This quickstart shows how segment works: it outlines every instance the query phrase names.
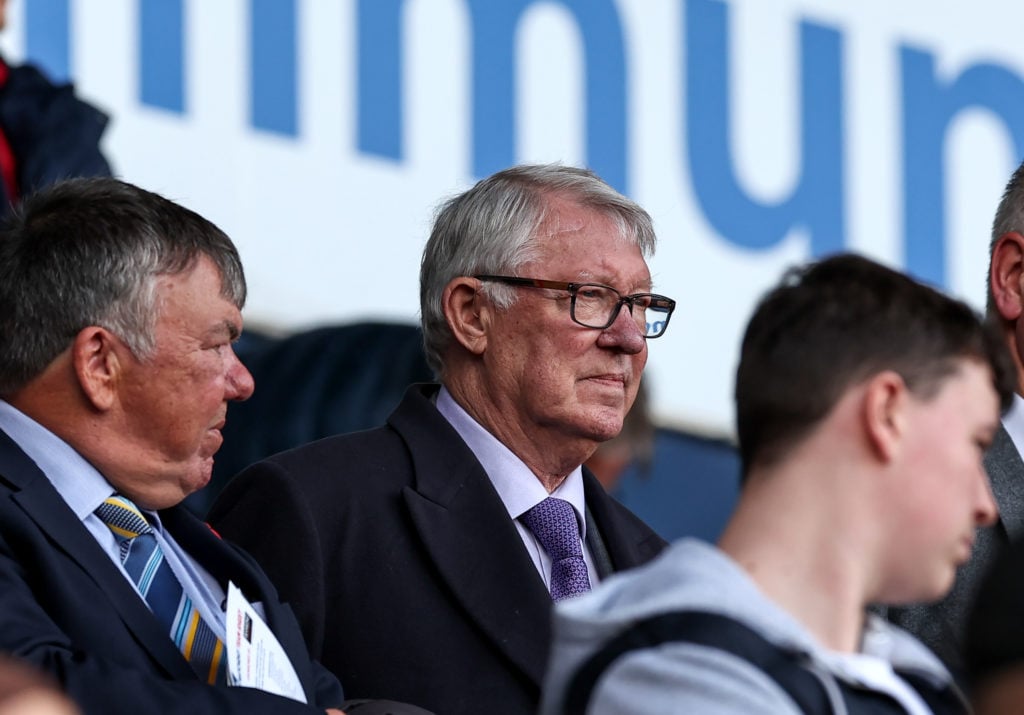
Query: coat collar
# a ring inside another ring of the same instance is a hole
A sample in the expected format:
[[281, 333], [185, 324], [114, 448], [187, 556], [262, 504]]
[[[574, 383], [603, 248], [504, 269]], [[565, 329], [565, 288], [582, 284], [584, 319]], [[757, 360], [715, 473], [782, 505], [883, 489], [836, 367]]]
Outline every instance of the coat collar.
[[[413, 486], [405, 488], [403, 498], [423, 545], [460, 606], [499, 651], [503, 652], [538, 688], [542, 682], [551, 636], [552, 600], [522, 544], [522, 540], [483, 468], [449, 423], [438, 412], [431, 401], [439, 388], [435, 385], [413, 385], [388, 421], [406, 443], [413, 463]], [[664, 543], [650, 532], [635, 543], [627, 537], [613, 511], [612, 501], [589, 472], [583, 470], [588, 511], [595, 521], [587, 527], [603, 537], [612, 567], [620, 569], [640, 563], [653, 536], [653, 555]]]
[[431, 400], [438, 386], [413, 386], [388, 421], [408, 445], [413, 463], [414, 487], [404, 489], [403, 498], [424, 546], [459, 605], [493, 644], [539, 687], [543, 674], [550, 637], [551, 599], [532, 563], [510, 518], [482, 467], [446, 420], [438, 413]]
[[999, 509], [1001, 522], [1011, 540], [1024, 536], [1024, 463], [1005, 427], [1001, 424], [992, 444], [985, 454], [984, 462]]

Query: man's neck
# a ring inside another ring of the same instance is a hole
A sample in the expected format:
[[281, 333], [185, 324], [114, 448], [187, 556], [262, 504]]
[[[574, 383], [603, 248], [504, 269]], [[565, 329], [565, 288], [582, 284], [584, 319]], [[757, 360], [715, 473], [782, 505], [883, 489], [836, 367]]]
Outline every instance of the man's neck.
[[818, 511], [805, 508], [794, 510], [793, 506], [801, 496], [789, 494], [770, 485], [748, 485], [734, 514], [720, 538], [719, 547], [744, 569], [765, 595], [801, 622], [825, 647], [838, 652], [853, 652], [859, 649], [864, 622], [867, 589], [865, 561], [871, 557], [864, 553], [862, 540], [855, 527], [857, 519], [824, 507]]
[[469, 385], [446, 381], [445, 387], [457, 405], [478, 424], [492, 435], [522, 461], [550, 493], [557, 489], [569, 474], [580, 466], [593, 452], [598, 444], [590, 440], [571, 439], [561, 435], [548, 435], [544, 429], [529, 425], [523, 425], [510, 418], [514, 413], [513, 407], [495, 402], [487, 391], [476, 389]]

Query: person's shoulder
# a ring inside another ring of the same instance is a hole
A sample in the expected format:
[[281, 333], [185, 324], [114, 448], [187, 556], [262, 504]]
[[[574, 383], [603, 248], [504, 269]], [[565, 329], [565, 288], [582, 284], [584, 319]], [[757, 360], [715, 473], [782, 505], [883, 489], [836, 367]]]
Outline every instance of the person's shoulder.
[[372, 429], [328, 436], [279, 452], [259, 461], [255, 464], [273, 465], [287, 470], [315, 468], [334, 470], [339, 466], [339, 462], [349, 465], [384, 459], [394, 459], [401, 446], [401, 440], [394, 430], [386, 425]]
[[461, 441], [455, 433], [442, 431], [449, 425], [424, 396], [410, 390], [410, 395], [399, 405], [385, 424], [369, 429], [324, 437], [269, 456], [255, 464], [270, 468], [316, 474], [327, 472], [335, 474], [341, 466], [347, 471], [392, 470], [410, 466], [415, 456], [443, 452]]
[[54, 83], [37, 67], [30, 63], [8, 65], [8, 77], [5, 88], [13, 92], [51, 92], [57, 90], [59, 86]]
[[615, 630], [644, 618], [680, 610], [704, 610], [722, 598], [713, 594], [726, 585], [732, 585], [722, 575], [722, 562], [728, 559], [713, 545], [692, 538], [684, 538], [672, 544], [654, 559], [647, 563], [610, 576], [591, 592], [559, 603], [556, 608], [557, 617], [572, 621], [590, 621]]
[[326, 437], [267, 457], [246, 467], [228, 482], [217, 497], [212, 513], [217, 513], [229, 503], [274, 500], [285, 502], [303, 502], [315, 508], [318, 503], [333, 505], [372, 502], [383, 494], [393, 494], [411, 482], [412, 459], [401, 439], [387, 426], [370, 430]]
[[774, 681], [751, 662], [724, 647], [734, 639], [737, 627], [750, 633], [742, 643], [762, 643], [761, 649], [774, 648], [771, 632], [747, 616], [765, 604], [748, 600], [745, 586], [730, 575], [733, 570], [728, 558], [711, 544], [683, 538], [647, 565], [610, 577], [591, 592], [556, 605], [554, 654], [546, 681], [545, 703], [558, 704], [579, 671], [595, 674], [594, 666], [615, 654], [594, 689], [590, 712], [699, 712], [719, 715], [741, 713], [792, 713], [791, 702]]

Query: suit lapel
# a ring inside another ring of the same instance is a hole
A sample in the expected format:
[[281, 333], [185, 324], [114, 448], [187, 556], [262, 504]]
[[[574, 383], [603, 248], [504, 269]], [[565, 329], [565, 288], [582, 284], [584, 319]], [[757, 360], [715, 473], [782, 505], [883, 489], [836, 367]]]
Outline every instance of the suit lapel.
[[481, 629], [496, 648], [539, 686], [543, 677], [550, 638], [551, 598], [527, 553], [515, 527], [492, 484], [470, 450], [429, 401], [414, 386], [389, 421], [408, 444], [414, 462], [415, 488], [406, 488], [403, 495], [412, 520], [427, 552], [463, 610]]
[[16, 487], [11, 498], [39, 527], [56, 546], [81, 567], [107, 596], [110, 607], [117, 612], [128, 630], [132, 632], [141, 647], [148, 651], [151, 657], [176, 679], [195, 679], [195, 675], [164, 629], [110, 558], [98, 544], [38, 467], [4, 432], [0, 431], [0, 473]]
[[[632, 529], [625, 522], [625, 510], [610, 497], [590, 471], [584, 466], [583, 471], [584, 491], [587, 505], [588, 525], [587, 540], [599, 569], [599, 574], [603, 579], [612, 573], [645, 563], [659, 553], [666, 545], [662, 538], [638, 522]], [[598, 559], [598, 552], [603, 547], [608, 559], [602, 564]]]
[[185, 507], [179, 505], [160, 512], [161, 521], [185, 552], [191, 555], [199, 565], [215, 578], [226, 593], [229, 581], [233, 582], [250, 601], [261, 601], [268, 598], [253, 571], [253, 567], [242, 558], [241, 553], [221, 540], [210, 527], [189, 512]]
[[1024, 463], [1005, 427], [1001, 424], [992, 445], [986, 453], [984, 462], [999, 509], [1001, 522], [1011, 540], [1024, 536]]
[[[254, 559], [242, 550], [220, 538], [220, 536], [180, 504], [160, 513], [162, 523], [184, 550], [204, 569], [216, 579], [226, 595], [229, 581], [239, 588], [250, 603], [262, 602], [265, 621], [293, 665], [309, 701], [315, 702], [315, 687], [309, 668], [299, 667], [307, 658], [307, 648], [298, 627], [283, 627], [284, 616], [291, 613], [290, 608], [281, 602]], [[293, 621], [294, 615], [286, 620]]]

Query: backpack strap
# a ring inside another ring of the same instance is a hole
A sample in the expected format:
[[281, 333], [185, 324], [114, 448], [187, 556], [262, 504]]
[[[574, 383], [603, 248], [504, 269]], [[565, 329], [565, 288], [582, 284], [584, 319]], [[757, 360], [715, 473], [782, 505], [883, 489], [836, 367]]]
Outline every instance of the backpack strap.
[[917, 673], [907, 671], [897, 670], [897, 674], [907, 682], [922, 698], [935, 715], [967, 715], [970, 711], [963, 697], [958, 689], [954, 687], [949, 687], [937, 690], [928, 679]]
[[620, 657], [633, 651], [651, 648], [670, 642], [684, 642], [719, 649], [747, 661], [773, 679], [794, 701], [805, 714], [814, 715], [833, 712], [827, 694], [819, 679], [799, 663], [799, 654], [781, 649], [744, 624], [723, 615], [702, 611], [684, 611], [657, 615], [639, 621], [609, 641], [577, 670], [570, 681], [565, 696], [563, 714], [568, 715], [584, 715], [599, 677]]

